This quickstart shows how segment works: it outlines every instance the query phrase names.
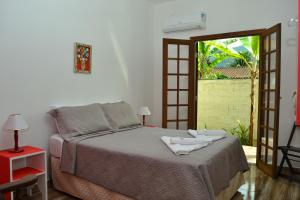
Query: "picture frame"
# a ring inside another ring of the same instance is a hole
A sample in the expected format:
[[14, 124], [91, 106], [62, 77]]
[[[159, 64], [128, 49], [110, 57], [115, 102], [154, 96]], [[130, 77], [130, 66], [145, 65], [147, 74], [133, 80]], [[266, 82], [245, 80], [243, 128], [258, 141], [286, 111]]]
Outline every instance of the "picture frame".
[[91, 74], [92, 60], [92, 46], [87, 44], [77, 43], [75, 43], [74, 60], [75, 58], [74, 68], [74, 72], [77, 73]]

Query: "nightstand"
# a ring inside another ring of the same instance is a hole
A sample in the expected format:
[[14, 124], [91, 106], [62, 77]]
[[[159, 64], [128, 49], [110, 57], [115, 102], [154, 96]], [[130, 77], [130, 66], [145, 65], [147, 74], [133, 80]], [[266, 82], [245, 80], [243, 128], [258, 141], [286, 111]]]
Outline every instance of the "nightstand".
[[[47, 193], [47, 173], [46, 154], [46, 150], [35, 147], [30, 146], [26, 146], [21, 148], [25, 149], [23, 152], [15, 153], [11, 153], [7, 150], [0, 151], [0, 184], [4, 183], [11, 182], [18, 180], [28, 175], [38, 175], [38, 185], [39, 189], [42, 194], [42, 200], [48, 200]], [[13, 200], [13, 196], [12, 193], [8, 193], [5, 198], [8, 200]]]

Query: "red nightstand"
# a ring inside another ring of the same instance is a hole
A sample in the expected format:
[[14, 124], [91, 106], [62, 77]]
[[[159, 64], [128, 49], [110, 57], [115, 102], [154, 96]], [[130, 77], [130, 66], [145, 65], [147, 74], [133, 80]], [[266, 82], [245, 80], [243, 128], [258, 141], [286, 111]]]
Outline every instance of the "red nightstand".
[[[42, 149], [30, 146], [21, 147], [25, 150], [19, 153], [11, 153], [7, 150], [0, 151], [0, 184], [15, 181], [25, 176], [34, 174], [38, 176], [38, 187], [42, 194], [42, 200], [48, 200], [47, 193], [47, 172], [46, 155], [46, 151]], [[13, 196], [12, 193], [8, 193], [5, 198], [8, 200], [13, 200]]]

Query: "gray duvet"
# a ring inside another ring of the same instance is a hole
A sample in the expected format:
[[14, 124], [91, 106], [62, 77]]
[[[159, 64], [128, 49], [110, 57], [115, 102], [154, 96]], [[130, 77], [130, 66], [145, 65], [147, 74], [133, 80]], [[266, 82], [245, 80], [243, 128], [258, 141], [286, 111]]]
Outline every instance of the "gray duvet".
[[204, 148], [186, 155], [178, 156], [172, 153], [168, 147], [160, 140], [161, 136], [175, 136], [190, 137], [186, 131], [171, 130], [158, 128], [142, 127], [137, 127], [126, 130], [118, 131], [110, 131], [79, 136], [66, 135], [64, 138], [63, 152], [61, 160], [61, 170], [83, 178], [111, 190], [139, 200], [209, 200], [213, 199], [224, 189], [228, 186], [229, 182], [237, 172], [249, 170], [246, 158], [241, 145], [236, 137], [230, 136], [215, 142]]

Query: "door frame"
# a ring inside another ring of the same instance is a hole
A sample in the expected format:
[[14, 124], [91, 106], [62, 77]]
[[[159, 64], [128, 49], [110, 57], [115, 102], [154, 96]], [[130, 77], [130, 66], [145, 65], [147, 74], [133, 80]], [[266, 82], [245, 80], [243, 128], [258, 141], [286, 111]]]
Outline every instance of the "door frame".
[[[247, 30], [243, 31], [231, 32], [216, 34], [189, 37], [192, 42], [194, 46], [194, 59], [195, 81], [194, 85], [195, 90], [194, 95], [194, 122], [194, 128], [197, 129], [197, 120], [198, 116], [197, 112], [198, 102], [198, 83], [197, 85], [198, 78], [198, 74], [196, 68], [197, 70], [197, 53], [198, 55], [197, 48], [197, 42], [202, 41], [214, 40], [223, 39], [227, 39], [240, 37], [253, 36], [258, 35], [261, 39], [263, 32], [267, 29], [263, 28], [261, 29], [257, 29]], [[250, 137], [250, 144], [252, 147], [253, 143], [253, 134], [251, 134]], [[261, 65], [261, 56], [260, 54], [259, 65], [260, 67]], [[258, 117], [260, 114], [260, 110], [258, 110]]]
[[251, 36], [258, 35], [262, 35], [263, 31], [267, 30], [264, 28], [262, 29], [255, 29], [242, 31], [232, 32], [222, 33], [218, 34], [214, 34], [199, 36], [194, 36], [190, 37], [190, 41], [191, 39], [194, 43], [195, 42], [203, 40], [207, 41], [208, 40], [226, 39], [240, 37]]

